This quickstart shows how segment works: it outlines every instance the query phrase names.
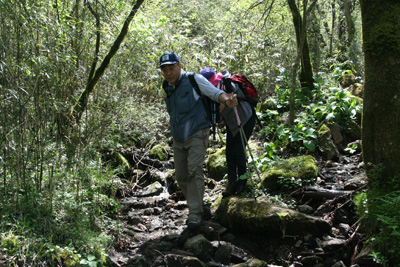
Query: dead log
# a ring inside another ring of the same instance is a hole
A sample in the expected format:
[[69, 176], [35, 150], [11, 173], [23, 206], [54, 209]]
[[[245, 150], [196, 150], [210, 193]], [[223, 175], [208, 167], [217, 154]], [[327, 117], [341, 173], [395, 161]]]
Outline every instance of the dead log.
[[326, 189], [321, 187], [315, 186], [308, 186], [310, 187], [305, 187], [301, 190], [295, 193], [294, 195], [298, 195], [304, 197], [302, 198], [319, 199], [333, 199], [340, 196], [351, 194], [354, 191], [342, 190], [338, 190]]

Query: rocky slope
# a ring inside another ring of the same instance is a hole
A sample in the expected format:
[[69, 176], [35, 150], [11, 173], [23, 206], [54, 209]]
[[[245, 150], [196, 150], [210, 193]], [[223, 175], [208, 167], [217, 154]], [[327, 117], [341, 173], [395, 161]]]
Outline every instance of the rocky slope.
[[[355, 210], [355, 206], [352, 201], [356, 193], [365, 190], [365, 178], [360, 156], [341, 157], [339, 162], [319, 162], [317, 184], [311, 187], [303, 187], [286, 195], [272, 194], [262, 194], [255, 199], [250, 191], [241, 196], [221, 200], [221, 193], [223, 189], [223, 181], [217, 181], [206, 177], [206, 192], [205, 201], [211, 204], [212, 217], [203, 223], [201, 229], [192, 232], [186, 228], [187, 208], [183, 198], [170, 176], [167, 163], [152, 159], [146, 156], [140, 157], [141, 171], [135, 173], [135, 179], [120, 188], [119, 194], [122, 207], [120, 217], [125, 227], [120, 233], [115, 235], [115, 246], [110, 253], [110, 260], [114, 266], [363, 266], [371, 260], [361, 254], [363, 236]], [[251, 210], [262, 210], [262, 216], [256, 216]], [[294, 213], [308, 220], [294, 220]], [[274, 206], [274, 211], [267, 211], [266, 206]], [[318, 223], [310, 224], [311, 218]]]

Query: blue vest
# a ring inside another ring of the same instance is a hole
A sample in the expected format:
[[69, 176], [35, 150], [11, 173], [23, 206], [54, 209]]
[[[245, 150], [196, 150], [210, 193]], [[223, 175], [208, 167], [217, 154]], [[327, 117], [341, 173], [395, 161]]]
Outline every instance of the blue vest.
[[179, 142], [183, 142], [199, 131], [210, 126], [210, 122], [207, 117], [206, 111], [202, 102], [201, 98], [195, 99], [194, 94], [194, 89], [191, 84], [189, 79], [187, 73], [183, 73], [180, 80], [175, 88], [170, 85], [166, 87], [167, 96], [165, 100], [170, 118], [170, 125], [173, 138]]

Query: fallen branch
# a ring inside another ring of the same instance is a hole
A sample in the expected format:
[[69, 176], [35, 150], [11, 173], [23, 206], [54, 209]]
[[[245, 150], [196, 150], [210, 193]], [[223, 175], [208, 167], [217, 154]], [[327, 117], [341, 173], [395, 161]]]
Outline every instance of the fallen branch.
[[305, 187], [297, 193], [301, 195], [306, 198], [319, 199], [333, 199], [340, 196], [351, 194], [354, 191], [336, 190], [326, 189], [319, 187], [313, 186], [309, 186], [311, 187]]

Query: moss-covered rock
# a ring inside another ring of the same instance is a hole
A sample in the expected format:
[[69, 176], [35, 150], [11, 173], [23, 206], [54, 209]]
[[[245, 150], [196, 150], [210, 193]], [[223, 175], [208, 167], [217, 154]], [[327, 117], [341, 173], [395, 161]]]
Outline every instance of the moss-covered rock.
[[351, 73], [343, 73], [343, 74], [339, 79], [340, 84], [342, 87], [343, 88], [347, 88], [351, 86], [356, 82], [355, 75]]
[[276, 100], [275, 98], [269, 98], [264, 101], [259, 103], [257, 107], [259, 110], [259, 111], [263, 113], [268, 110], [275, 110], [277, 109], [277, 105]]
[[215, 214], [218, 221], [229, 229], [243, 233], [254, 233], [258, 235], [262, 235], [278, 237], [288, 235], [303, 235], [307, 234], [318, 235], [322, 235], [330, 232], [331, 228], [330, 223], [317, 217], [308, 215], [286, 208], [272, 204], [268, 199], [260, 198], [256, 200], [247, 198], [230, 197], [222, 199]]
[[212, 154], [210, 154], [206, 162], [206, 166], [210, 177], [217, 181], [222, 180], [227, 172], [227, 166], [225, 154], [225, 147], [223, 147], [216, 152]]
[[64, 264], [61, 265], [68, 267], [71, 267], [80, 266], [80, 260], [78, 255], [70, 249], [68, 248], [56, 248], [57, 254], [55, 258], [55, 260], [60, 261]]
[[363, 98], [363, 96], [364, 88], [362, 84], [358, 83], [355, 83], [348, 88], [347, 89], [352, 95], [357, 97], [359, 98]]
[[331, 132], [329, 128], [326, 124], [322, 124], [318, 130], [317, 132], [318, 144], [318, 148], [322, 154], [323, 154], [325, 159], [330, 160], [336, 158], [339, 154], [338, 150], [333, 141]]
[[309, 155], [292, 158], [285, 160], [273, 166], [263, 173], [261, 179], [264, 187], [273, 191], [277, 190], [292, 189], [295, 185], [293, 183], [291, 188], [284, 187], [284, 184], [293, 181], [298, 182], [298, 185], [301, 186], [305, 183], [309, 183], [312, 178], [316, 178], [318, 174], [318, 169], [315, 158]]
[[111, 162], [112, 166], [117, 167], [122, 166], [122, 167], [125, 173], [131, 169], [131, 165], [127, 159], [121, 153], [116, 151], [112, 151], [111, 155], [110, 153]]
[[149, 153], [151, 157], [162, 161], [168, 160], [168, 153], [166, 148], [164, 147], [167, 146], [162, 144], [158, 144], [154, 146], [153, 147]]

